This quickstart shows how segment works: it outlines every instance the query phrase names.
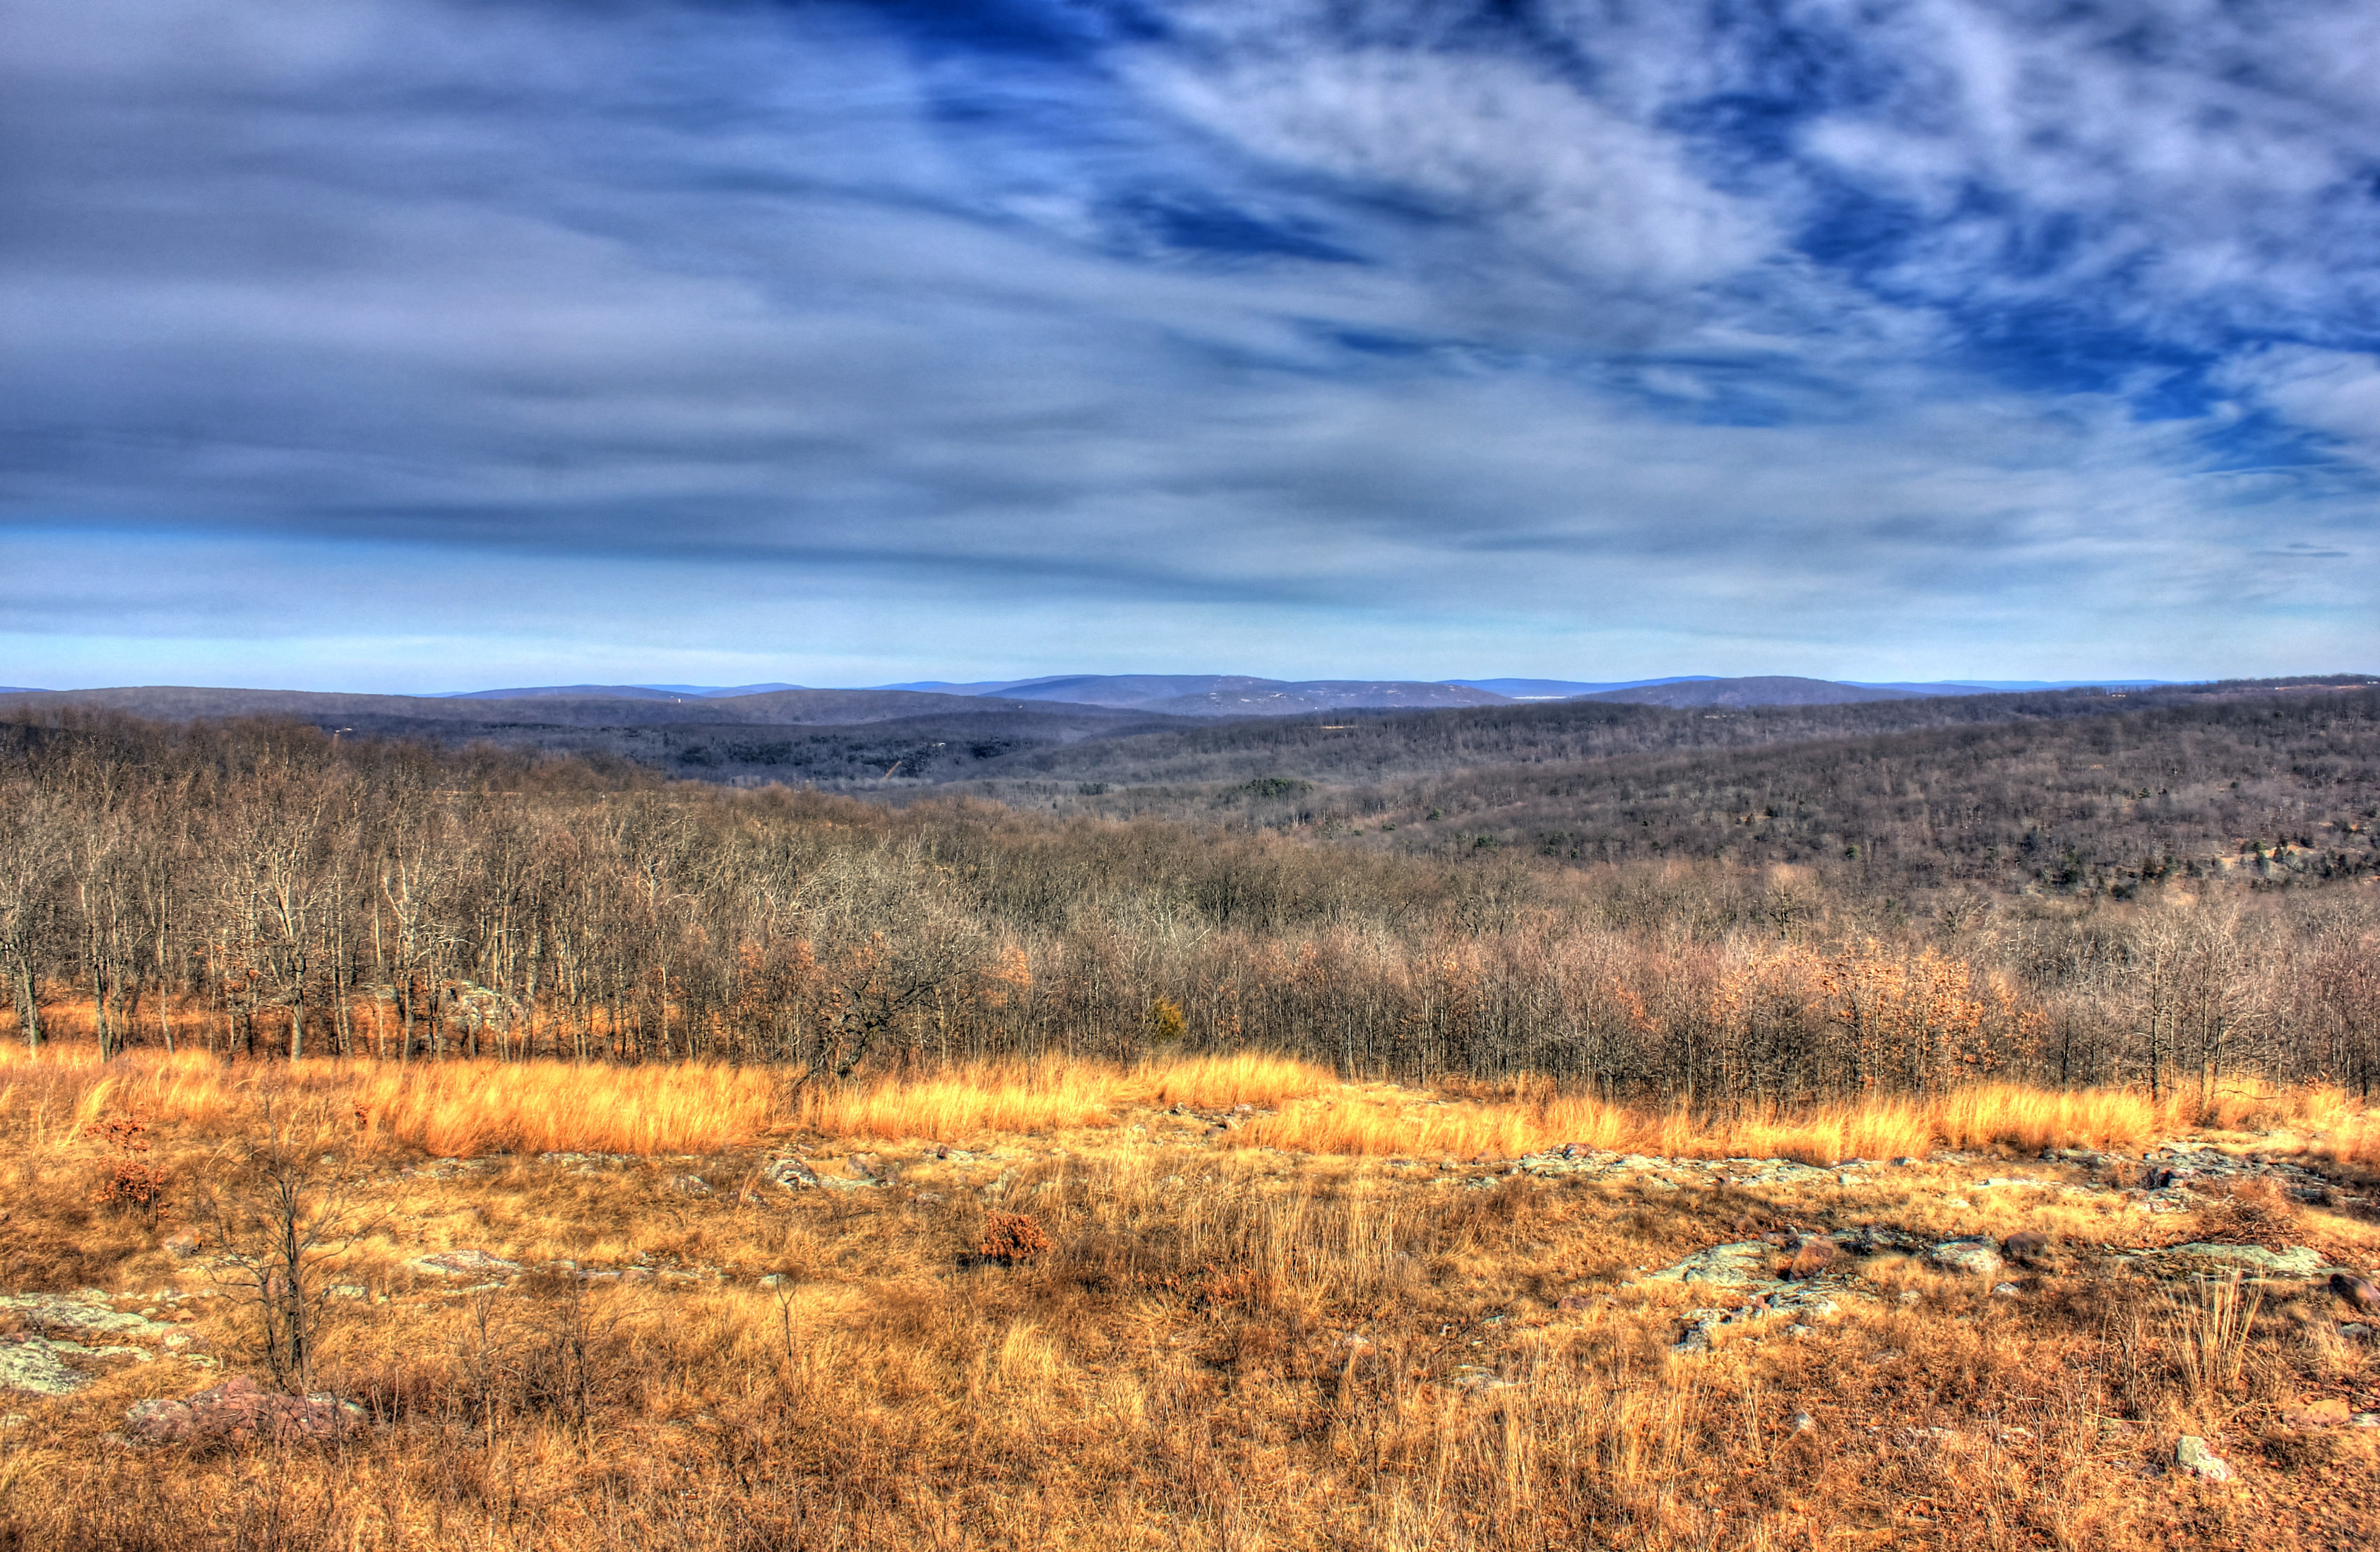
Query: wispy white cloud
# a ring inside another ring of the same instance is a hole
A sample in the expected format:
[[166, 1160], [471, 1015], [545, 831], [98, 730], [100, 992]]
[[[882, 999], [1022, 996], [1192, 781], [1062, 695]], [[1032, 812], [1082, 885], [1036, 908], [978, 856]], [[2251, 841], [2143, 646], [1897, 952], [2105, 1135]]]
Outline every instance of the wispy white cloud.
[[35, 1], [0, 27], [0, 548], [15, 575], [114, 583], [0, 593], [0, 633], [53, 681], [152, 649], [91, 646], [94, 619], [155, 651], [251, 662], [275, 640], [416, 641], [441, 673], [483, 642], [492, 677], [528, 678], [567, 658], [592, 618], [653, 676], [839, 679], [1105, 666], [1443, 675], [1479, 666], [1603, 674], [1769, 668], [1888, 676], [2222, 672], [2354, 661], [2380, 644], [2380, 589], [2358, 468], [2241, 473], [2376, 444], [2369, 269], [2374, 105], [2361, 11], [2313, 5], [2265, 22], [1938, 0], [1898, 6], [1789, 5], [1755, 22], [1680, 7], [1547, 5], [1514, 26], [1452, 6], [1180, 6], [1164, 26], [1008, 46], [938, 32], [902, 7], [581, 9], [337, 0], [290, 9], [205, 0]]

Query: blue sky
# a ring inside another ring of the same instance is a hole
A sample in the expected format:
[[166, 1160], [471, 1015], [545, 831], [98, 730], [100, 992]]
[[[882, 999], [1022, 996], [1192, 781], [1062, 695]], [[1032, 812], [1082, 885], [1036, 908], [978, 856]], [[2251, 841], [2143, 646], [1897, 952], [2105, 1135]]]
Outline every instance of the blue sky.
[[1068, 672], [1246, 672], [1287, 677], [1798, 673], [1864, 678], [2186, 676], [2380, 668], [2380, 8], [2365, 4], [1823, 3], [676, 5], [341, 0], [22, 0], [0, 18], [0, 684], [225, 683], [407, 690], [610, 679], [838, 684]]

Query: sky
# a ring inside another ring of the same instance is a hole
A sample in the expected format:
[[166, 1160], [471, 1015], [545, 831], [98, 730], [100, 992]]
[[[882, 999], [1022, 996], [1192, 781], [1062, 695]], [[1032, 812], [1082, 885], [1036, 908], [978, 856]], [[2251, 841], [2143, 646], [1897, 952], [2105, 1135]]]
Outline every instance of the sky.
[[864, 684], [1092, 671], [1406, 678], [1781, 673], [1869, 679], [2200, 677], [2380, 669], [2380, 12], [2367, 0], [1718, 0], [795, 3], [463, 0], [18, 0], [0, 12], [0, 685], [209, 684], [406, 691], [577, 682]]

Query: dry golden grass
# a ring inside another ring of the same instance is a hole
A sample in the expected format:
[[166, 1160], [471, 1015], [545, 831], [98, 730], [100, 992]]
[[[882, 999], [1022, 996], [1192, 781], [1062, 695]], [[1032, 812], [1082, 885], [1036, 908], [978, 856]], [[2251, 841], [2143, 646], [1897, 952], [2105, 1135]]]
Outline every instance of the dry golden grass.
[[1565, 1145], [1674, 1157], [1785, 1157], [1815, 1163], [1925, 1154], [1937, 1148], [2133, 1148], [2193, 1129], [2290, 1133], [2282, 1144], [2352, 1164], [2380, 1165], [2380, 1118], [2334, 1089], [2227, 1091], [2207, 1106], [2187, 1094], [2153, 1098], [2136, 1090], [2046, 1091], [2009, 1085], [1976, 1085], [1925, 1098], [1887, 1097], [1718, 1114], [1616, 1105], [1534, 1084], [1507, 1097], [1442, 1097], [1385, 1085], [1346, 1085], [1312, 1064], [1249, 1051], [1126, 1067], [1084, 1061], [984, 1063], [798, 1091], [773, 1071], [691, 1062], [639, 1067], [561, 1062], [309, 1061], [228, 1064], [204, 1054], [137, 1051], [101, 1064], [88, 1047], [60, 1044], [30, 1057], [20, 1047], [0, 1046], [0, 1112], [70, 1132], [110, 1111], [212, 1127], [265, 1095], [351, 1120], [363, 1135], [442, 1156], [557, 1151], [689, 1154], [713, 1151], [792, 1127], [850, 1139], [951, 1141], [992, 1134], [1027, 1134], [1112, 1126], [1135, 1108], [1269, 1109], [1245, 1129], [1246, 1141], [1300, 1153], [1362, 1158], [1510, 1157]]
[[829, 1136], [895, 1140], [909, 1137], [944, 1143], [988, 1132], [1035, 1133], [1103, 1125], [1111, 1121], [1116, 1101], [1117, 1075], [1113, 1070], [1083, 1063], [1054, 1061], [1035, 1066], [1022, 1063], [970, 1064], [920, 1076], [889, 1077], [832, 1087], [812, 1087], [802, 1094], [795, 1114], [802, 1126]]
[[[1184, 1073], [1089, 1068], [975, 1074], [984, 1094], [1071, 1093], [1115, 1123], [993, 1162], [905, 1158], [905, 1187], [691, 1198], [671, 1188], [674, 1162], [581, 1173], [528, 1159], [443, 1179], [346, 1148], [334, 1172], [365, 1180], [378, 1227], [329, 1273], [387, 1302], [333, 1302], [319, 1383], [364, 1405], [371, 1426], [344, 1442], [126, 1451], [101, 1445], [136, 1399], [188, 1393], [223, 1377], [168, 1357], [116, 1368], [79, 1398], [8, 1403], [29, 1420], [0, 1437], [0, 1552], [352, 1552], [356, 1549], [955, 1548], [1329, 1552], [1349, 1547], [1517, 1552], [1585, 1545], [1647, 1552], [1858, 1546], [2147, 1551], [2252, 1543], [2271, 1552], [2373, 1541], [2374, 1442], [2361, 1431], [2289, 1432], [2275, 1420], [2311, 1395], [2371, 1396], [2380, 1369], [2311, 1304], [2177, 1293], [2095, 1270], [2080, 1247], [2014, 1302], [1914, 1260], [1869, 1266], [1870, 1294], [1802, 1342], [1745, 1329], [1697, 1361], [1670, 1354], [1682, 1309], [1705, 1291], [1631, 1283], [1632, 1272], [1715, 1243], [1848, 1213], [1950, 1231], [1949, 1166], [1899, 1171], [1849, 1206], [1836, 1187], [1759, 1194], [1524, 1179], [1469, 1191], [1452, 1175], [1244, 1150], [1275, 1121], [1341, 1108], [1488, 1152], [1546, 1137], [1654, 1147], [1716, 1132], [1550, 1096], [1439, 1102], [1301, 1072]], [[137, 1218], [92, 1205], [78, 1119], [178, 1091], [185, 1119], [161, 1123], [158, 1157], [182, 1179], [203, 1177], [259, 1122], [263, 1087], [199, 1072], [80, 1065], [0, 1060], [0, 1162], [11, 1212], [0, 1227], [10, 1287], [211, 1288]], [[424, 1283], [407, 1257], [468, 1245], [522, 1261], [723, 1270], [728, 1279], [584, 1287], [552, 1277], [468, 1295]], [[2041, 1222], [2077, 1248], [2103, 1236], [2104, 1204], [1996, 1191], [1977, 1202], [1994, 1231]], [[1140, 1105], [1254, 1103], [1262, 1079], [1282, 1113], [1185, 1146]], [[252, 1370], [251, 1334], [227, 1299], [198, 1297], [188, 1331], [237, 1373]], [[2177, 1432], [2204, 1433], [2243, 1473], [2244, 1486], [2216, 1489], [2167, 1471]], [[990, 1210], [1029, 1212], [1050, 1248], [1003, 1266], [977, 1261]], [[920, 1142], [944, 1091], [923, 1083], [881, 1089], [874, 1114]], [[500, 1070], [465, 1065], [377, 1076], [414, 1087], [425, 1114]], [[375, 1075], [325, 1064], [306, 1092], [327, 1112]], [[2007, 1100], [1969, 1109], [1967, 1125], [2011, 1128], [2058, 1110]], [[731, 1146], [698, 1166], [715, 1183], [746, 1177], [764, 1155]], [[526, 1069], [521, 1082], [590, 1089], [601, 1072]]]
[[766, 1071], [698, 1062], [644, 1067], [595, 1066], [549, 1061], [409, 1063], [322, 1059], [232, 1066], [201, 1053], [130, 1053], [103, 1064], [88, 1048], [59, 1046], [33, 1057], [17, 1047], [0, 1049], [0, 1117], [23, 1117], [40, 1135], [55, 1127], [71, 1133], [104, 1113], [121, 1111], [144, 1119], [217, 1128], [266, 1097], [343, 1122], [366, 1144], [383, 1139], [445, 1158], [493, 1152], [589, 1151], [649, 1154], [711, 1151], [758, 1137], [777, 1112], [778, 1079]]

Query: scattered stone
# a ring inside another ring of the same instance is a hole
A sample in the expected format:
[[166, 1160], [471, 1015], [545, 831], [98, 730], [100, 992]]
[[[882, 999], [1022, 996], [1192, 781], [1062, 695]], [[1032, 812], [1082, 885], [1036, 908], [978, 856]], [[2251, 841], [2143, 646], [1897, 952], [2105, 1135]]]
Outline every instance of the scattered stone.
[[325, 1392], [293, 1397], [266, 1391], [241, 1376], [187, 1398], [144, 1400], [128, 1409], [124, 1435], [128, 1441], [143, 1445], [225, 1443], [257, 1437], [277, 1439], [330, 1439], [362, 1422], [362, 1409]]
[[2040, 1231], [2028, 1230], [2009, 1236], [2002, 1245], [2002, 1252], [2009, 1258], [2022, 1264], [2036, 1264], [2046, 1257], [2050, 1244], [2047, 1235]]
[[2282, 1421], [2294, 1428], [2325, 1427], [2349, 1425], [2351, 1414], [2348, 1402], [2337, 1398], [2326, 1398], [2306, 1401], [2299, 1406], [2283, 1410]]
[[404, 1262], [406, 1268], [420, 1275], [448, 1279], [497, 1277], [507, 1278], [518, 1274], [522, 1268], [518, 1264], [493, 1255], [482, 1249], [462, 1248], [433, 1253]]
[[1982, 1277], [1989, 1277], [2001, 1269], [2002, 1261], [1993, 1243], [1987, 1238], [1979, 1236], [1945, 1242], [1935, 1246], [1929, 1253], [1929, 1257], [1937, 1267], [1954, 1273]]
[[2180, 1468], [2208, 1481], [2220, 1483], [2231, 1480], [2234, 1473], [2229, 1465], [2215, 1454], [2204, 1439], [2194, 1436], [2181, 1436], [2177, 1442], [2175, 1459]]
[[821, 1183], [820, 1178], [806, 1163], [796, 1158], [786, 1158], [771, 1160], [762, 1170], [762, 1177], [784, 1189], [795, 1191], [818, 1188]]
[[2330, 1291], [2352, 1310], [2366, 1314], [2380, 1314], [2380, 1284], [2345, 1272], [2337, 1272], [2330, 1276], [2328, 1284]]

